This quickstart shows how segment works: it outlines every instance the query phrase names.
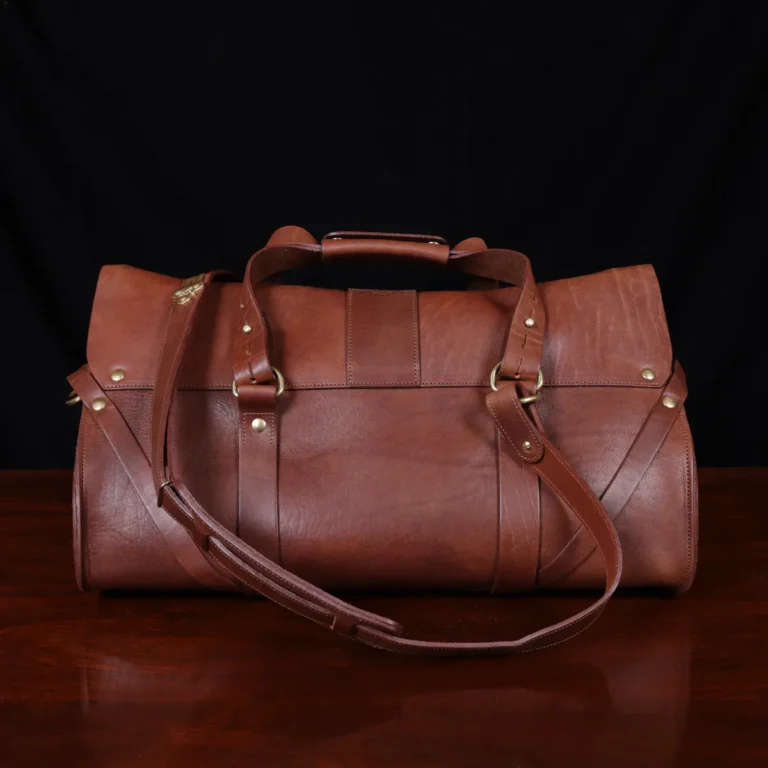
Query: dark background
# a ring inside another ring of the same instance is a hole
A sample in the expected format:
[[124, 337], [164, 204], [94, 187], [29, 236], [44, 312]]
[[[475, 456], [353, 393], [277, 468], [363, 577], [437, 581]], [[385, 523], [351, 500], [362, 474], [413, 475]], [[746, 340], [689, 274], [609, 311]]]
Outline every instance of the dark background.
[[0, 216], [2, 467], [64, 467], [73, 464], [77, 409], [65, 409], [66, 375], [84, 362], [88, 318], [98, 270], [104, 263], [126, 263], [182, 277], [218, 267], [241, 273], [248, 258], [280, 224], [298, 223], [319, 236], [333, 228], [439, 233], [453, 242], [471, 235], [530, 254], [539, 281], [643, 262], [653, 263], [661, 281], [675, 352], [687, 371], [691, 393], [687, 405], [701, 464], [766, 464], [765, 246], [759, 185], [765, 160], [768, 2], [516, 3], [300, 3], [218, 2], [113, 3], [6, 0], [1, 6]]

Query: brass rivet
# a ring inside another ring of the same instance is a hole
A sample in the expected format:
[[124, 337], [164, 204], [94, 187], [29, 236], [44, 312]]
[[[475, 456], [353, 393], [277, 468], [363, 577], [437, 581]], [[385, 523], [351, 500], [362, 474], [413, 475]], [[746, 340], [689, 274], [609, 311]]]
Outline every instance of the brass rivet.
[[644, 368], [641, 372], [642, 377], [647, 380], [654, 380], [656, 376], [655, 372], [649, 368]]
[[106, 400], [103, 398], [97, 398], [92, 401], [91, 406], [94, 411], [99, 411], [105, 408], [106, 404]]
[[244, 333], [248, 334], [252, 332], [252, 327], [248, 324], [244, 324], [246, 325], [243, 325], [242, 329]]
[[522, 444], [523, 449], [526, 451], [531, 451], [533, 447], [531, 442], [529, 441], [524, 441]]
[[677, 403], [675, 398], [667, 395], [663, 397], [662, 402], [664, 406], [671, 409], [676, 407]]
[[266, 430], [267, 426], [267, 422], [261, 418], [256, 418], [251, 422], [251, 427], [255, 432], [260, 433]]
[[111, 372], [110, 377], [114, 382], [121, 381], [125, 376], [125, 372], [121, 369], [116, 369]]
[[531, 317], [529, 317], [525, 319], [524, 323], [526, 327], [531, 328], [535, 326], [535, 320]]

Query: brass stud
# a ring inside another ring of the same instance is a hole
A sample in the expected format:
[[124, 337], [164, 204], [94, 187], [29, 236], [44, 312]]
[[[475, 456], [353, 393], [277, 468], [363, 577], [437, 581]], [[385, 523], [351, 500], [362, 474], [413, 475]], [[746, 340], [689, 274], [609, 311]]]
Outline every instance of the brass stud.
[[642, 377], [647, 380], [654, 380], [656, 376], [655, 372], [649, 368], [644, 368], [641, 372]]
[[116, 369], [111, 372], [110, 377], [113, 381], [117, 382], [122, 380], [125, 376], [124, 370], [120, 369]]
[[523, 449], [528, 452], [532, 450], [533, 447], [531, 442], [526, 440], [522, 444]]
[[671, 409], [677, 407], [677, 402], [675, 398], [668, 395], [663, 397], [662, 402], [664, 406]]
[[104, 409], [106, 405], [106, 399], [98, 397], [92, 401], [91, 406], [94, 411], [99, 411]]
[[531, 317], [529, 317], [525, 319], [524, 323], [526, 327], [531, 328], [535, 326], [535, 320]]
[[243, 325], [242, 329], [244, 333], [249, 334], [252, 332], [252, 326], [246, 323], [247, 324]]
[[251, 427], [255, 432], [259, 433], [264, 432], [267, 428], [267, 423], [264, 419], [260, 418], [256, 418], [251, 422]]

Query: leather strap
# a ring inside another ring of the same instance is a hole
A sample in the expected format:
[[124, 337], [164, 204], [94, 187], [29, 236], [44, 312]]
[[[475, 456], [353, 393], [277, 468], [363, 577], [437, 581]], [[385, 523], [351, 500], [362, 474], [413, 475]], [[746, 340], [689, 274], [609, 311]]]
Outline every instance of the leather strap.
[[[540, 369], [546, 323], [544, 308], [538, 293], [528, 258], [517, 252], [499, 249], [492, 249], [475, 252], [451, 251], [448, 256], [447, 266], [475, 276], [497, 280], [521, 286], [520, 297], [512, 315], [500, 367], [499, 378], [513, 379], [521, 384], [528, 395], [532, 393]], [[234, 378], [237, 386], [249, 383], [265, 384], [274, 380], [270, 361], [268, 328], [254, 291], [255, 286], [277, 273], [288, 269], [322, 263], [323, 246], [304, 242], [289, 244], [269, 245], [254, 254], [247, 264], [243, 286], [243, 326], [250, 329], [247, 334], [237, 334], [234, 356]], [[433, 245], [418, 243], [419, 247], [438, 248]], [[396, 243], [401, 241], [378, 241], [374, 239], [370, 242]], [[390, 252], [385, 249], [377, 255], [383, 256]], [[342, 240], [338, 242], [360, 242]]]
[[497, 437], [498, 483], [498, 533], [495, 575], [492, 593], [527, 592], [535, 585], [539, 567], [541, 523], [540, 518], [540, 492], [538, 476], [513, 457], [512, 452], [504, 449], [504, 437], [498, 432]]
[[[79, 397], [95, 423], [102, 430], [169, 549], [183, 569], [199, 584], [212, 589], [233, 588], [232, 579], [223, 576], [194, 544], [183, 527], [159, 508], [150, 465], [141, 447], [117, 408], [102, 389], [87, 367], [83, 367], [68, 377], [71, 387]], [[93, 403], [100, 405], [103, 400], [103, 406], [97, 410]]]
[[239, 417], [238, 440], [238, 533], [247, 543], [256, 548], [274, 562], [280, 562], [280, 536], [278, 494], [278, 428], [276, 386], [272, 385], [257, 385], [247, 384], [240, 387], [238, 394]]
[[505, 450], [526, 464], [540, 477], [593, 535], [605, 562], [606, 586], [604, 594], [589, 607], [565, 620], [516, 640], [486, 643], [437, 643], [401, 637], [403, 628], [397, 622], [359, 609], [329, 594], [279, 566], [223, 527], [201, 507], [180, 479], [167, 479], [165, 466], [168, 414], [178, 383], [178, 376], [201, 296], [213, 276], [208, 274], [200, 290], [186, 304], [173, 304], [159, 365], [153, 404], [152, 425], [153, 456], [161, 460], [152, 467], [159, 503], [168, 514], [186, 528], [201, 551], [234, 579], [291, 610], [335, 631], [375, 647], [403, 653], [426, 655], [468, 655], [525, 652], [557, 644], [581, 632], [595, 620], [619, 584], [621, 572], [621, 552], [618, 537], [608, 514], [588, 486], [572, 469], [526, 413], [518, 397], [527, 391], [522, 383], [505, 381], [485, 400], [504, 440]]
[[[687, 395], [685, 376], [681, 366], [676, 361], [672, 373], [614, 476], [601, 497], [601, 502], [614, 521], [619, 517], [676, 421], [678, 420]], [[584, 535], [584, 530], [581, 526], [573, 535], [571, 539], [555, 557], [539, 570], [538, 583], [543, 586], [554, 585], [578, 567], [595, 551], [594, 541]]]

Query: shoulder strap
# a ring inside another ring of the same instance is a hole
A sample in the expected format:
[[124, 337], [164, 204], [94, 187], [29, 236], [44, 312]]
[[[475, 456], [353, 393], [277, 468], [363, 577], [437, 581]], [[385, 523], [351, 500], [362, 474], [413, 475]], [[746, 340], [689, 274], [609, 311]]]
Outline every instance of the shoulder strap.
[[402, 637], [403, 628], [395, 621], [357, 608], [318, 588], [270, 560], [225, 528], [203, 509], [180, 479], [167, 477], [166, 458], [168, 419], [187, 345], [203, 292], [215, 275], [209, 274], [188, 301], [173, 304], [158, 367], [152, 414], [152, 472], [159, 505], [186, 529], [201, 552], [228, 577], [247, 588], [258, 592], [298, 614], [337, 632], [378, 648], [410, 654], [433, 655], [471, 655], [527, 652], [557, 644], [583, 631], [596, 619], [619, 584], [622, 562], [619, 540], [609, 515], [586, 483], [578, 476], [521, 405], [517, 385], [511, 381], [503, 381], [486, 399], [488, 409], [504, 439], [503, 444], [513, 457], [529, 466], [577, 517], [594, 538], [603, 558], [606, 571], [606, 584], [604, 594], [590, 606], [565, 620], [518, 639], [503, 642], [439, 643]]

